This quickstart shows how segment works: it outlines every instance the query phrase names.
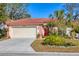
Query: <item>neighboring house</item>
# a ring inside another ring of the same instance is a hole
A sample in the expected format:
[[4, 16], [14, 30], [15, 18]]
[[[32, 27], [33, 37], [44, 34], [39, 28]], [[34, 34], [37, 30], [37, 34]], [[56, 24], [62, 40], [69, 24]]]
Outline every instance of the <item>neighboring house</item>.
[[27, 19], [22, 19], [11, 21], [7, 21], [6, 23], [7, 25], [12, 27], [12, 31], [10, 31], [14, 33], [10, 35], [12, 36], [10, 37], [15, 38], [30, 38], [28, 37], [32, 38], [36, 38], [36, 34], [37, 36], [38, 32], [42, 32], [38, 30], [40, 29], [37, 29], [37, 27], [42, 25], [43, 24], [47, 23], [51, 21], [54, 21], [56, 19], [43, 18], [25, 18]]

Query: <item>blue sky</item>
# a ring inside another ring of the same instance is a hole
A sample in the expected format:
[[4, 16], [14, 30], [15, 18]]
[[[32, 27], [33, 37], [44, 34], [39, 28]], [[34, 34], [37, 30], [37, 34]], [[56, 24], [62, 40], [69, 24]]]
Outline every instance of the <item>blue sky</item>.
[[30, 5], [29, 3], [28, 10], [30, 11], [27, 11], [31, 14], [32, 18], [48, 18], [49, 14], [53, 13], [54, 11], [60, 9], [64, 9], [63, 4], [55, 3], [31, 3]]

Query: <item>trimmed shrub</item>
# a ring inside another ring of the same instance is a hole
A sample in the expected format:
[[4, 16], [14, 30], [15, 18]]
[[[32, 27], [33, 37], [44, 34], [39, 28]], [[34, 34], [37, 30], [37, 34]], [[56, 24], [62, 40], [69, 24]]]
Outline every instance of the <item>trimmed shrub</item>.
[[51, 35], [49, 36], [47, 36], [43, 42], [44, 45], [50, 45], [63, 46], [67, 47], [70, 46], [76, 46], [76, 45], [73, 41], [72, 43], [72, 39], [71, 42], [66, 40], [66, 38], [61, 36]]
[[52, 36], [47, 36], [44, 41], [43, 43], [49, 45], [64, 45], [65, 41], [63, 37], [54, 35], [50, 35]]

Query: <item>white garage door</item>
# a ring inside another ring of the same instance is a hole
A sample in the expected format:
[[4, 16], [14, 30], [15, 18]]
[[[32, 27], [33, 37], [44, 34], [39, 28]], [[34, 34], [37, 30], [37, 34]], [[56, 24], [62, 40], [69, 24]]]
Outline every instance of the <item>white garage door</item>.
[[36, 28], [13, 28], [13, 38], [36, 38]]

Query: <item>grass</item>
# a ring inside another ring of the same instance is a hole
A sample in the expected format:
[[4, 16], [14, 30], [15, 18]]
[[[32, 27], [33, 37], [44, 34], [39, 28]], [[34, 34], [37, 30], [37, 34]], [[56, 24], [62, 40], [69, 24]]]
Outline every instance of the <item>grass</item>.
[[44, 45], [42, 44], [43, 40], [36, 40], [31, 44], [33, 45], [31, 45], [33, 49], [37, 52], [79, 52], [79, 40], [71, 40], [67, 39], [68, 42], [72, 42], [71, 41], [75, 43], [77, 46], [64, 47], [62, 46], [56, 46], [52, 45], [54, 46]]

